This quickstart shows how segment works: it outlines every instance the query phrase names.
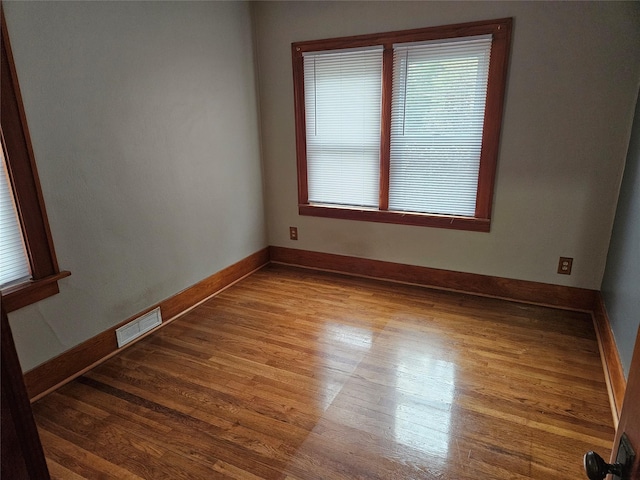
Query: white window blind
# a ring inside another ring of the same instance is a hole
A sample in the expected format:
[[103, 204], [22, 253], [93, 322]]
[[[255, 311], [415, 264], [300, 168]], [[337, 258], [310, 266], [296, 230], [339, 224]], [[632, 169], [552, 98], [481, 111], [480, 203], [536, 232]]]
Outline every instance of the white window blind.
[[345, 50], [303, 54], [306, 127], [308, 195], [311, 203], [374, 207], [379, 204], [380, 134], [382, 82], [382, 47], [368, 50]]
[[394, 45], [389, 202], [389, 210], [474, 217], [482, 137], [492, 35], [479, 36], [412, 44]]
[[30, 267], [18, 218], [5, 160], [4, 154], [0, 153], [2, 157], [2, 171], [0, 175], [0, 288], [25, 280], [30, 278]]

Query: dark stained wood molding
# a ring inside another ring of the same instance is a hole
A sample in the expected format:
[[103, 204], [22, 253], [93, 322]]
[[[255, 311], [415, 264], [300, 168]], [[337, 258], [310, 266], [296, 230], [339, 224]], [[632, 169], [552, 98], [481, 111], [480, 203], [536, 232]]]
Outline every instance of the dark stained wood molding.
[[[32, 402], [73, 379], [122, 350], [117, 347], [115, 329], [160, 306], [163, 321], [161, 328], [209, 298], [265, 265], [269, 262], [269, 249], [265, 248], [201, 281], [177, 294], [150, 307], [37, 367], [25, 373], [24, 378], [28, 394]], [[147, 334], [155, 332], [157, 328]], [[124, 347], [132, 345], [135, 341]], [[145, 335], [136, 340], [144, 338]]]
[[[1, 309], [1, 389], [1, 439], [0, 444], [2, 448], [0, 474], [1, 478], [44, 480], [50, 478], [38, 432], [30, 406], [12, 334], [4, 306]], [[3, 297], [0, 293], [0, 303]]]
[[376, 260], [271, 246], [270, 257], [272, 262], [281, 263], [368, 277], [401, 282], [466, 293], [565, 309], [592, 312], [597, 292], [593, 290], [549, 284], [452, 271]]
[[614, 423], [617, 429], [626, 388], [626, 383], [621, 363], [602, 296], [599, 291], [579, 288], [452, 271], [346, 256], [271, 246], [270, 251], [271, 262], [393, 281], [490, 297], [563, 309], [589, 312], [592, 316], [603, 366]]
[[298, 187], [298, 204], [304, 204], [308, 203], [308, 181], [307, 170], [306, 147], [306, 124], [305, 101], [304, 82], [298, 80], [304, 78], [304, 67], [302, 54], [299, 48], [292, 46], [293, 78], [295, 119], [296, 143], [296, 152]]
[[299, 204], [299, 215], [362, 221], [417, 226], [433, 227], [480, 232], [490, 232], [490, 220], [480, 218], [444, 215], [434, 215], [409, 212], [391, 211], [351, 208], [323, 205]]
[[58, 280], [66, 277], [70, 275], [70, 271], [62, 271], [54, 275], [37, 280], [31, 280], [30, 282], [13, 287], [8, 288], [3, 291], [3, 297], [4, 307], [8, 313], [16, 310], [59, 293]]
[[496, 36], [501, 36], [505, 34], [504, 25], [512, 26], [512, 18], [501, 18], [499, 19], [478, 21], [459, 24], [454, 24], [388, 32], [341, 37], [308, 41], [294, 42], [292, 46], [293, 50], [300, 53], [351, 48], [356, 48], [398, 43], [407, 43], [417, 41], [426, 41], [489, 34]]
[[381, 114], [380, 158], [379, 199], [379, 210], [383, 211], [387, 211], [389, 207], [390, 162], [391, 136], [392, 100], [393, 68], [393, 44], [384, 44], [382, 72], [383, 79], [382, 83]]
[[615, 420], [620, 411], [625, 385], [622, 369], [601, 297], [598, 291], [585, 289], [466, 273], [347, 256], [270, 246], [213, 275], [193, 286], [149, 308], [26, 373], [25, 381], [30, 398], [34, 401], [121, 351], [116, 344], [115, 329], [160, 305], [165, 325], [194, 307], [203, 301], [268, 263], [272, 262], [417, 285], [564, 309], [589, 312], [593, 314]]
[[[531, 306], [380, 281], [272, 264], [132, 347], [34, 404], [34, 415], [42, 427], [43, 446], [54, 452], [50, 468], [58, 477], [121, 478], [207, 478], [266, 479], [301, 478], [334, 479], [428, 479], [468, 480], [585, 478], [578, 454], [591, 449], [607, 452], [614, 436], [603, 377], [588, 380], [594, 371], [593, 354], [598, 350], [588, 314]], [[411, 432], [410, 445], [401, 445], [393, 431]], [[411, 446], [435, 444], [445, 449], [421, 451]], [[450, 456], [446, 464], [433, 461], [437, 455]]]
[[640, 458], [638, 455], [640, 448], [640, 402], [637, 401], [640, 399], [640, 327], [636, 334], [634, 349], [628, 373], [628, 377], [624, 394], [623, 408], [616, 428], [616, 433], [610, 459], [610, 463], [615, 463], [617, 460], [617, 455], [622, 434], [626, 434], [628, 439], [636, 453], [636, 457], [630, 470], [628, 478], [636, 480], [640, 478]]
[[26, 250], [28, 255], [31, 273], [31, 281], [3, 290], [7, 313], [46, 298], [59, 292], [57, 281], [69, 275], [68, 271], [60, 271], [57, 260], [41, 187], [27, 121], [10, 43], [4, 12], [0, 5], [1, 32], [0, 129], [2, 147], [19, 217]]
[[501, 130], [510, 53], [512, 19], [508, 18], [497, 27], [492, 44], [483, 130], [479, 176], [478, 177], [475, 217], [487, 219], [491, 218], [494, 189]]
[[[298, 189], [299, 215], [302, 215], [461, 230], [489, 232], [503, 112], [513, 18], [500, 19], [363, 35], [297, 42], [291, 43], [292, 55]], [[467, 37], [492, 34], [492, 40], [477, 188], [475, 212], [473, 217], [435, 215], [413, 212], [389, 211], [391, 120], [393, 69], [393, 44]], [[303, 53], [365, 47], [378, 46], [384, 48], [382, 78], [379, 201], [376, 209], [310, 204], [308, 191]]]
[[608, 391], [615, 425], [617, 428], [621, 413], [626, 387], [626, 382], [621, 362], [604, 301], [600, 291], [596, 296], [596, 300], [592, 314], [595, 329]]
[[2, 22], [2, 97], [1, 122], [7, 157], [7, 165], [16, 197], [18, 210], [22, 222], [34, 278], [39, 279], [56, 274], [59, 270], [49, 226], [26, 117], [6, 25], [4, 11], [0, 10]]

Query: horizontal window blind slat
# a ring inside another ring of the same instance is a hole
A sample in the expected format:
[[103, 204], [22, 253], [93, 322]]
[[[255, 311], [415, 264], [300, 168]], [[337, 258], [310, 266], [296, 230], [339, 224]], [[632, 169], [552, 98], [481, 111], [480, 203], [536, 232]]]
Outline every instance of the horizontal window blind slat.
[[22, 247], [23, 243], [21, 237], [14, 236], [10, 237], [4, 235], [2, 239], [4, 243], [0, 250], [0, 254], [3, 258], [11, 256], [22, 256]]

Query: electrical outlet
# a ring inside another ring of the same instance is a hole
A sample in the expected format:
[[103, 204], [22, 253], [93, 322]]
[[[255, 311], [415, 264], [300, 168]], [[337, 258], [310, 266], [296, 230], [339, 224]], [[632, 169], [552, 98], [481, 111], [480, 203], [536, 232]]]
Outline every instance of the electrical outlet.
[[570, 275], [571, 274], [573, 258], [567, 257], [560, 257], [559, 260], [558, 268], [557, 273], [560, 274]]
[[297, 227], [289, 227], [289, 232], [291, 241], [292, 240], [298, 240], [298, 231]]

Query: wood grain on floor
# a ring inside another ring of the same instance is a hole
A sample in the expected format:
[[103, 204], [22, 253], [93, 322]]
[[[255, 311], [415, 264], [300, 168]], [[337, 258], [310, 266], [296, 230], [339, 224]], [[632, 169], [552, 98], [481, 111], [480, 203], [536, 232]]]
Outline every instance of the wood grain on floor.
[[614, 433], [603, 374], [591, 318], [586, 314], [270, 264], [179, 319], [32, 405], [53, 479], [215, 479], [502, 479], [583, 478], [582, 455], [591, 449], [608, 458]]

